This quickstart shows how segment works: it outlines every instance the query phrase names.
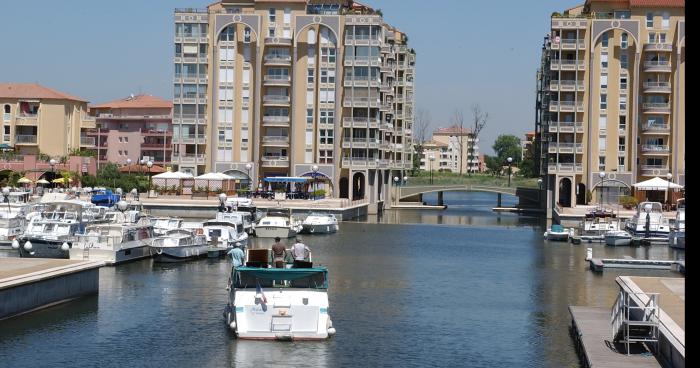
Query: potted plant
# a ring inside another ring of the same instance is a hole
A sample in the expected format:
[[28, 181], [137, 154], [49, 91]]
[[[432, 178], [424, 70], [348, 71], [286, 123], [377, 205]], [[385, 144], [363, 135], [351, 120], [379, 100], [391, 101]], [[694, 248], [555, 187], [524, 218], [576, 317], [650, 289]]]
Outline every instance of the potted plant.
[[638, 202], [638, 201], [635, 197], [631, 196], [621, 196], [619, 202], [625, 209], [633, 209], [637, 206]]

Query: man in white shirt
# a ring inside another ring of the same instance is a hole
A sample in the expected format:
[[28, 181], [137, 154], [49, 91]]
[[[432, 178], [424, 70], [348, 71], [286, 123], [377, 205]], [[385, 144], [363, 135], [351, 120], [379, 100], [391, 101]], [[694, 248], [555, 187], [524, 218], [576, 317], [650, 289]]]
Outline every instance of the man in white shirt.
[[294, 258], [294, 260], [305, 261], [309, 260], [310, 250], [306, 245], [302, 243], [302, 239], [299, 237], [297, 237], [294, 244], [292, 248], [292, 255]]

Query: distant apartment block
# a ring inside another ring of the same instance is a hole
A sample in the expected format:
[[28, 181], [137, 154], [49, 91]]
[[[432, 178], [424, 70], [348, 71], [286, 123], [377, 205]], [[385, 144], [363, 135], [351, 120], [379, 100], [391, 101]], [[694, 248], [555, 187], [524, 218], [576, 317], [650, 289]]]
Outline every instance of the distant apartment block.
[[536, 132], [529, 132], [525, 134], [525, 138], [521, 142], [521, 161], [526, 159], [528, 157], [534, 157], [533, 150], [534, 149], [533, 144], [535, 140]]
[[323, 181], [328, 193], [335, 197], [387, 202], [392, 178], [412, 168], [412, 135], [415, 63], [415, 53], [407, 44], [408, 36], [384, 22], [381, 12], [353, 1], [313, 0], [223, 0], [202, 9], [175, 9], [173, 124], [174, 128], [172, 162], [178, 170], [199, 174], [209, 171], [223, 172], [241, 179], [250, 178], [255, 185], [266, 176], [315, 176]]
[[420, 170], [430, 170], [431, 161], [430, 158], [433, 157], [433, 170], [446, 171], [457, 173], [481, 172], [478, 140], [469, 129], [453, 126], [445, 128], [440, 128], [433, 132], [432, 139], [424, 144], [420, 162]]
[[[673, 182], [685, 185], [685, 4], [684, 0], [587, 0], [584, 4], [560, 13], [554, 13], [551, 18], [551, 31], [544, 41], [541, 67], [538, 71], [536, 141], [541, 173], [548, 178], [546, 182], [553, 195], [552, 202], [567, 207], [586, 203], [586, 193], [590, 191], [594, 200], [602, 197], [610, 203], [616, 203], [618, 195], [629, 194], [632, 184], [657, 176], [664, 177], [670, 173]], [[604, 181], [599, 177], [605, 172]]]
[[[110, 162], [125, 165], [129, 159], [134, 165], [142, 159], [149, 160], [160, 166], [169, 166], [172, 154], [173, 132], [172, 127], [172, 101], [148, 95], [132, 95], [122, 99], [90, 106], [90, 113], [96, 120], [96, 127], [86, 132], [86, 139], [90, 140], [101, 165]], [[180, 138], [186, 141], [192, 137], [186, 136]]]

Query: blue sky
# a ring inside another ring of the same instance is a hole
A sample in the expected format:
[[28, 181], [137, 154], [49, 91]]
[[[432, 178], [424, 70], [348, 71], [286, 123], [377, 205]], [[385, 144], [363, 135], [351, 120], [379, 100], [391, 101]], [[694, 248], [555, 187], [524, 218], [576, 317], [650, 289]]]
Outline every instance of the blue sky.
[[[367, 5], [382, 9], [385, 19], [409, 35], [409, 43], [417, 52], [416, 79], [416, 107], [430, 111], [432, 119], [431, 129], [450, 125], [450, 118], [455, 108], [461, 108], [467, 118], [471, 104], [478, 102], [490, 118], [480, 137], [480, 149], [487, 154], [493, 154], [491, 146], [499, 134], [514, 134], [521, 136], [534, 128], [535, 81], [543, 35], [549, 32], [549, 14], [580, 4], [584, 0], [503, 0], [495, 1], [449, 0], [426, 1], [412, 0], [364, 0]], [[129, 0], [111, 1], [77, 0], [61, 2], [53, 0], [7, 1], [3, 6], [0, 30], [3, 45], [0, 60], [0, 82], [36, 82], [98, 103], [141, 92], [168, 98], [172, 95], [173, 9], [177, 7], [204, 7], [214, 0]]]

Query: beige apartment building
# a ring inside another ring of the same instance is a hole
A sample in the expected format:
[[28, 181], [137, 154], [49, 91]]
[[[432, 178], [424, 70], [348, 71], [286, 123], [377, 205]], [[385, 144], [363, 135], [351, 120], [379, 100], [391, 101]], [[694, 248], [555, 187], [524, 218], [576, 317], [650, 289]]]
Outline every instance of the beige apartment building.
[[424, 144], [420, 162], [420, 170], [430, 170], [431, 164], [430, 158], [433, 157], [432, 170], [445, 171], [456, 173], [480, 172], [480, 156], [478, 143], [479, 139], [472, 134], [471, 130], [454, 125], [446, 128], [439, 128], [432, 133], [432, 139]]
[[2, 120], [3, 127], [1, 143], [14, 147], [19, 154], [36, 155], [40, 153], [52, 156], [68, 156], [71, 151], [78, 149], [94, 147], [94, 140], [87, 139], [84, 131], [95, 127], [95, 119], [87, 115], [87, 101], [52, 89], [38, 84], [0, 83], [0, 105], [3, 109]]
[[170, 165], [172, 154], [172, 101], [149, 95], [131, 95], [122, 99], [89, 106], [90, 114], [96, 118], [96, 128], [88, 130], [86, 134], [91, 140], [95, 141], [95, 152], [100, 166], [110, 162], [124, 165], [128, 163], [137, 164], [140, 160], [151, 161], [156, 165], [165, 167]]
[[320, 175], [333, 198], [368, 199], [371, 203], [388, 202], [392, 176], [403, 177], [403, 172], [412, 168], [412, 137], [415, 53], [408, 47], [406, 34], [385, 23], [380, 12], [352, 1], [306, 0], [223, 0], [203, 9], [175, 9], [175, 61], [172, 163], [178, 170], [199, 174], [209, 171], [223, 172], [241, 179], [251, 178], [255, 187], [264, 177]]
[[547, 185], [553, 195], [552, 202], [568, 207], [587, 203], [586, 192], [591, 191], [593, 201], [598, 201], [602, 192], [605, 203], [617, 203], [617, 196], [629, 193], [634, 183], [657, 176], [664, 178], [670, 173], [673, 181], [685, 186], [685, 21], [683, 0], [587, 0], [583, 5], [552, 15], [551, 32], [545, 40], [539, 79], [537, 136], [536, 146], [541, 148], [542, 173], [548, 176]]

